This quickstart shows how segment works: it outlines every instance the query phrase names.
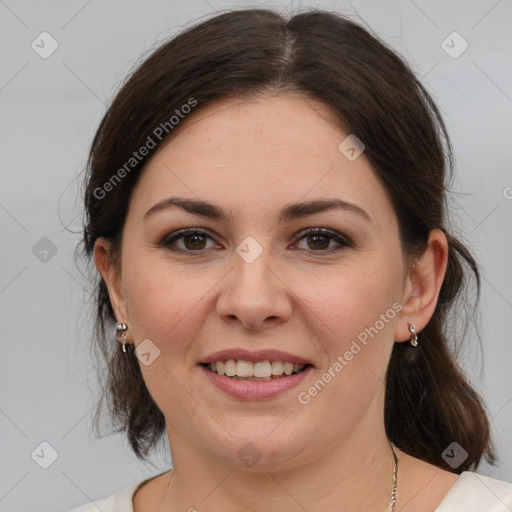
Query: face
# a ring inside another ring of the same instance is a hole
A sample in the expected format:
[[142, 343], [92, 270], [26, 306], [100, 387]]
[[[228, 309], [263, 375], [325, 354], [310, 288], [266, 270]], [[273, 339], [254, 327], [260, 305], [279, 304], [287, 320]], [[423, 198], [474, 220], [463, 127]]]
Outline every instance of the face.
[[[327, 454], [356, 431], [367, 436], [382, 425], [384, 389], [383, 381], [394, 340], [404, 289], [406, 271], [400, 246], [397, 220], [385, 190], [363, 153], [358, 158], [338, 148], [349, 134], [338, 127], [324, 105], [291, 94], [247, 100], [231, 99], [211, 104], [183, 121], [176, 135], [151, 158], [133, 192], [123, 233], [121, 267], [115, 285], [109, 286], [119, 320], [129, 323], [129, 340], [143, 347], [147, 364], [140, 365], [150, 393], [165, 416], [171, 445], [178, 442], [203, 455], [240, 467], [247, 441], [257, 447], [260, 467], [290, 467], [317, 459], [323, 453]], [[255, 360], [300, 360], [309, 364], [296, 376], [264, 382], [266, 391], [261, 395], [244, 394], [262, 383], [244, 383], [230, 379], [225, 388], [215, 383], [229, 378], [214, 375], [201, 364], [216, 359], [213, 353], [244, 350]], [[212, 215], [213, 209], [202, 208], [202, 214], [176, 205], [153, 207], [171, 198], [211, 203], [222, 217]], [[285, 209], [294, 204], [336, 200], [353, 205], [348, 207]], [[293, 378], [293, 384], [281, 384], [270, 393], [270, 385]], [[264, 352], [285, 351], [287, 355]]]

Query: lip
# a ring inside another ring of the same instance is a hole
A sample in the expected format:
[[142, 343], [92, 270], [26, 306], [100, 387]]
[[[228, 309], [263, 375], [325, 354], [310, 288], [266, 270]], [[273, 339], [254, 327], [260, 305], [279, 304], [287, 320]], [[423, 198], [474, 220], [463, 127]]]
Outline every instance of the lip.
[[290, 362], [296, 364], [301, 364], [315, 366], [312, 362], [299, 356], [289, 353], [272, 349], [265, 349], [252, 352], [245, 349], [238, 348], [236, 349], [223, 350], [211, 354], [205, 357], [199, 364], [212, 363], [212, 362], [225, 361], [232, 359], [236, 361], [242, 360], [254, 362], [271, 361], [275, 361]]
[[[200, 365], [200, 369], [215, 386], [230, 396], [235, 398], [247, 400], [261, 400], [275, 397], [299, 385], [313, 369], [312, 365], [307, 367], [299, 373], [273, 380], [257, 382], [243, 381], [238, 381], [216, 373], [204, 366]], [[297, 363], [301, 365], [307, 363]]]

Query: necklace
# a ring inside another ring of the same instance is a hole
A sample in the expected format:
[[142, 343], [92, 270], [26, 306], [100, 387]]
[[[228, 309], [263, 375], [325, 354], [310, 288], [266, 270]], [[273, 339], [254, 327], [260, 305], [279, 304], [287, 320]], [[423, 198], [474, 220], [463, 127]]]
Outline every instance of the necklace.
[[394, 462], [393, 475], [393, 482], [391, 491], [391, 495], [390, 502], [388, 508], [389, 511], [393, 511], [395, 510], [397, 494], [397, 488], [398, 466], [398, 460], [396, 454], [392, 445], [390, 444]]

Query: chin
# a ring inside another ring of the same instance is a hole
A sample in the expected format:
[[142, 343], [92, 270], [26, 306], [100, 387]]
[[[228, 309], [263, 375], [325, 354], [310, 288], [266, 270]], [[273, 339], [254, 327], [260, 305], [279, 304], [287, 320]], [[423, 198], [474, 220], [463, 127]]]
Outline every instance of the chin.
[[[248, 470], [256, 472], [274, 471], [290, 469], [297, 466], [304, 455], [305, 447], [314, 445], [315, 436], [313, 432], [309, 440], [304, 435], [304, 431], [301, 436], [296, 430], [295, 434], [281, 424], [273, 418], [273, 422], [264, 421], [258, 427], [255, 420], [243, 422], [248, 428], [241, 427], [233, 431], [229, 431], [233, 437], [225, 435], [214, 444], [215, 456], [224, 460], [226, 464], [234, 466], [238, 470]], [[211, 440], [205, 441], [209, 443], [209, 449], [213, 450]]]

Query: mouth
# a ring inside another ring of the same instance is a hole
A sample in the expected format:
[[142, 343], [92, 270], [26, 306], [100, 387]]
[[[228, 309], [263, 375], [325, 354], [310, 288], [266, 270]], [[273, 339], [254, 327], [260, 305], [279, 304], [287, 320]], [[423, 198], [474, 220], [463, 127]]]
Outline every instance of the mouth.
[[255, 351], [250, 351], [240, 347], [215, 352], [204, 357], [198, 364], [208, 381], [225, 394], [233, 398], [241, 400], [262, 400], [273, 399], [294, 389], [311, 374], [315, 368], [314, 362], [296, 354], [268, 348]]
[[246, 360], [225, 359], [212, 362], [205, 362], [200, 364], [211, 372], [215, 374], [227, 377], [232, 380], [251, 382], [265, 382], [282, 379], [296, 375], [303, 372], [313, 365], [309, 364], [300, 364], [287, 361], [273, 360], [267, 360], [254, 362]]

